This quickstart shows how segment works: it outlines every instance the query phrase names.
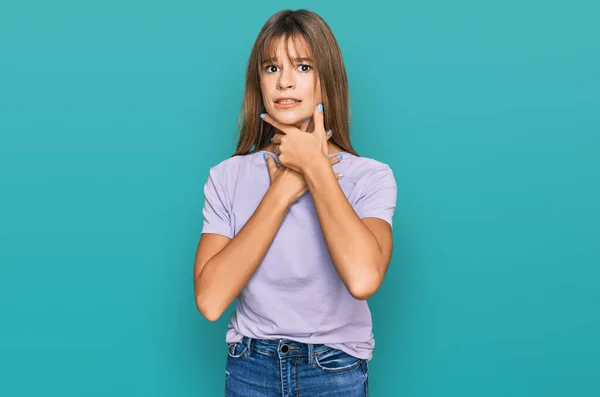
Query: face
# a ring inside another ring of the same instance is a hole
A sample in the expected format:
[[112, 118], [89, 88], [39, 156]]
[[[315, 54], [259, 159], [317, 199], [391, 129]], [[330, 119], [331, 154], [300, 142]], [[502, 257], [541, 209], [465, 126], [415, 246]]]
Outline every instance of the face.
[[[261, 68], [261, 88], [263, 100], [267, 113], [276, 120], [284, 124], [299, 125], [304, 120], [312, 116], [317, 105], [322, 102], [320, 86], [320, 82], [313, 68], [314, 63], [310, 58], [310, 51], [304, 39], [288, 40], [287, 49], [285, 39], [279, 38], [274, 46], [275, 50], [274, 58], [263, 64]], [[288, 52], [292, 61], [288, 60]]]

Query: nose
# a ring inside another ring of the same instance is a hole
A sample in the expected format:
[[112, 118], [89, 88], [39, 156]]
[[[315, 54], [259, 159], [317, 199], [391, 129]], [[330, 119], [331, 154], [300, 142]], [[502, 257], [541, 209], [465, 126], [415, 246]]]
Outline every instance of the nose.
[[294, 77], [295, 79], [294, 71], [290, 68], [286, 68], [286, 70], [283, 70], [280, 74], [277, 84], [277, 88], [281, 90], [289, 89], [294, 88], [295, 84], [295, 82]]

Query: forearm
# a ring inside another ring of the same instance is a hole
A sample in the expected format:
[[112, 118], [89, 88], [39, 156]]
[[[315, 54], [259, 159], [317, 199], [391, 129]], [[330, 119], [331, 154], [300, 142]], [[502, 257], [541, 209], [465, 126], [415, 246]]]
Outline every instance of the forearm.
[[347, 199], [331, 167], [325, 158], [320, 160], [303, 172], [313, 199], [320, 224], [332, 261], [340, 277], [351, 294], [358, 299], [364, 299], [373, 293], [373, 286], [379, 286], [384, 275], [379, 274], [377, 263], [382, 259], [382, 253], [376, 238], [358, 216]]
[[269, 189], [252, 215], [238, 233], [234, 237], [222, 250], [207, 261], [199, 275], [196, 277], [195, 292], [198, 306], [206, 317], [214, 321], [218, 318], [240, 293], [256, 270], [266, 254], [287, 212], [289, 205], [283, 202]]

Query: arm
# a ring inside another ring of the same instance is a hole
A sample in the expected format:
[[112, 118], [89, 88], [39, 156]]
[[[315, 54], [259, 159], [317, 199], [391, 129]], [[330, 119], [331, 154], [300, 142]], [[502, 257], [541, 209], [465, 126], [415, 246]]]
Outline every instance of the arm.
[[323, 234], [333, 263], [339, 275], [351, 295], [357, 299], [366, 299], [376, 292], [383, 280], [391, 257], [392, 243], [391, 216], [395, 207], [396, 184], [387, 169], [384, 173], [373, 172], [375, 185], [368, 185], [361, 203], [357, 203], [360, 217], [347, 199], [331, 169], [326, 169], [328, 151], [327, 147], [328, 133], [324, 127], [323, 107], [320, 103], [314, 110], [313, 118], [315, 128], [311, 134], [292, 126], [282, 124], [267, 114], [262, 114], [261, 118], [285, 134], [276, 134], [272, 141], [278, 145], [280, 163], [302, 173], [313, 198]]
[[361, 220], [347, 199], [336, 178], [332, 172], [326, 172], [327, 158], [320, 158], [312, 166], [306, 169], [304, 174], [314, 202], [325, 240], [333, 263], [340, 277], [353, 297], [363, 300], [368, 298], [376, 292], [383, 280], [391, 257], [392, 247], [392, 239], [391, 226], [384, 220], [377, 218], [366, 218]]
[[215, 234], [203, 234], [199, 243], [194, 266], [194, 287], [197, 307], [204, 317], [211, 321], [216, 321], [239, 294], [256, 270], [263, 259], [277, 232], [284, 218], [289, 206], [281, 197], [270, 188], [265, 195], [254, 213], [233, 239]]

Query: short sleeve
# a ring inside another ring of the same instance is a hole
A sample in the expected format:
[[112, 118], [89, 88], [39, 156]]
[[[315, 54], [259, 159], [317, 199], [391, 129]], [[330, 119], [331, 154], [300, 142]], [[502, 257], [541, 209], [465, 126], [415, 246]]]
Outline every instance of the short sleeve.
[[229, 238], [233, 238], [233, 230], [232, 219], [230, 211], [230, 201], [225, 190], [223, 189], [222, 184], [224, 181], [219, 180], [218, 175], [215, 168], [211, 168], [207, 181], [204, 187], [204, 206], [202, 211], [204, 220], [203, 223], [202, 233], [211, 233], [223, 235]]
[[393, 222], [392, 222], [397, 200], [397, 186], [391, 167], [387, 166], [378, 170], [369, 175], [365, 176], [363, 181], [359, 181], [357, 185], [360, 185], [361, 192], [358, 199], [353, 207], [359, 218], [375, 217], [385, 220], [393, 227]]

